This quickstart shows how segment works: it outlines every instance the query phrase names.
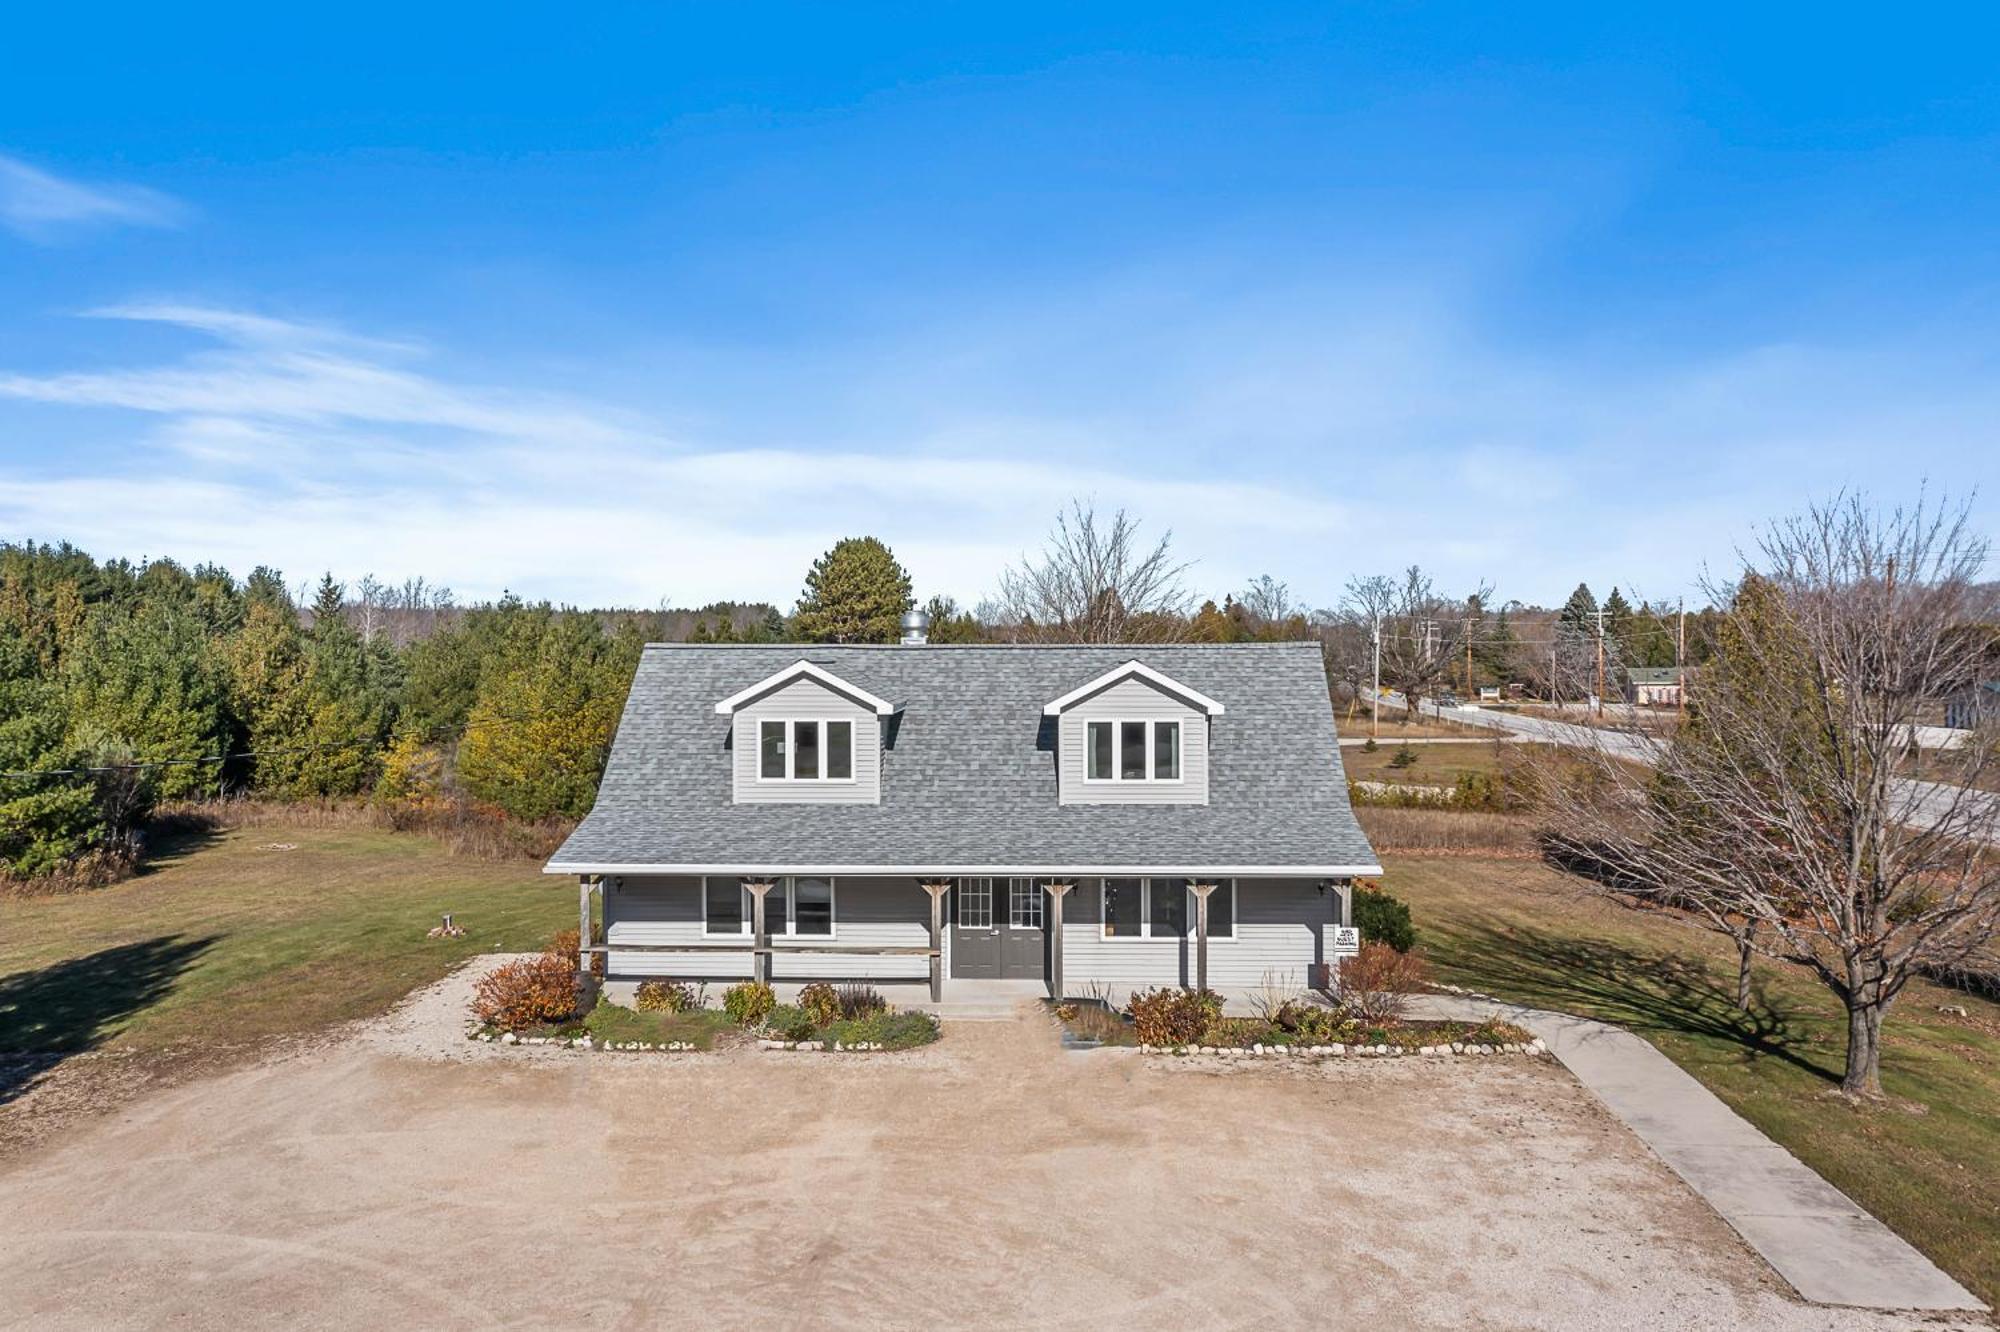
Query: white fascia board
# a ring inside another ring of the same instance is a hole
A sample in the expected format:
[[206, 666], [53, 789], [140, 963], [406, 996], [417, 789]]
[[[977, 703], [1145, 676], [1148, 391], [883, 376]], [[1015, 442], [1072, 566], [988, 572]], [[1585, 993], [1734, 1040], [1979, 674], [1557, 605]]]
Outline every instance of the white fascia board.
[[617, 874], [621, 875], [930, 876], [1025, 876], [1057, 879], [1100, 876], [1123, 877], [1331, 878], [1380, 877], [1384, 871], [1379, 864], [1318, 866], [1282, 865], [991, 865], [930, 863], [918, 865], [727, 863], [550, 862], [545, 865], [543, 873], [558, 875]]
[[715, 712], [720, 715], [729, 715], [756, 697], [801, 677], [809, 678], [851, 697], [871, 708], [879, 716], [889, 716], [898, 710], [895, 705], [804, 659], [715, 704]]
[[1044, 710], [1045, 717], [1057, 715], [1076, 702], [1123, 679], [1136, 676], [1195, 705], [1210, 716], [1224, 715], [1225, 709], [1223, 704], [1183, 684], [1135, 659], [1113, 669], [1046, 704]]

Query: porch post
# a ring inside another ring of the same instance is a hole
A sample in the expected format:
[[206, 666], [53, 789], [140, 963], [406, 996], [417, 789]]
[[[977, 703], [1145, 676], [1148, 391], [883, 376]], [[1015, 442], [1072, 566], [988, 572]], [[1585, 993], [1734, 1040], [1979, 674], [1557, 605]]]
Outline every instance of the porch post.
[[929, 944], [930, 952], [928, 969], [931, 1001], [938, 1004], [942, 1002], [943, 964], [941, 946], [943, 923], [943, 899], [952, 886], [949, 880], [938, 879], [920, 881], [920, 886], [930, 898]]
[[771, 958], [766, 913], [766, 895], [774, 886], [774, 881], [767, 879], [745, 879], [744, 886], [753, 896], [753, 979], [768, 985], [771, 978]]
[[593, 887], [592, 876], [579, 876], [579, 940], [578, 967], [574, 989], [578, 1011], [587, 1013], [596, 1005], [597, 989], [593, 973], [591, 948], [593, 940], [591, 897]]
[[1044, 883], [1043, 887], [1049, 893], [1050, 979], [1052, 997], [1057, 1004], [1065, 1001], [1063, 920], [1064, 899], [1074, 886], [1072, 882], [1051, 880]]
[[1207, 991], [1208, 982], [1209, 898], [1218, 886], [1215, 882], [1198, 882], [1190, 882], [1190, 890], [1196, 898], [1196, 917], [1197, 935], [1195, 987], [1197, 991]]

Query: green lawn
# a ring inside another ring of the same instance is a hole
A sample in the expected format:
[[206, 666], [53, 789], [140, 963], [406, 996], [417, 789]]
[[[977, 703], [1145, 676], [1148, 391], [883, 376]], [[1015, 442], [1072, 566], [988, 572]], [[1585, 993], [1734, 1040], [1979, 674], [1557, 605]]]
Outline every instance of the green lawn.
[[[575, 882], [541, 875], [534, 863], [455, 858], [429, 838], [376, 831], [265, 826], [184, 840], [153, 860], [144, 874], [111, 887], [67, 896], [0, 900], [0, 1051], [76, 1051], [95, 1047], [148, 1053], [190, 1042], [239, 1044], [374, 1014], [478, 951], [531, 951], [576, 921]], [[464, 938], [429, 940], [424, 936], [446, 911], [468, 931]]]
[[[1784, 1145], [1990, 1303], [2000, 1304], [2000, 1006], [1922, 983], [1907, 989], [1886, 1024], [1883, 1079], [1889, 1105], [1861, 1108], [1836, 1096], [1846, 1035], [1841, 1010], [1829, 993], [1797, 969], [1759, 963], [1752, 1012], [1734, 1009], [1735, 958], [1728, 941], [1656, 912], [1641, 912], [1581, 892], [1572, 881], [1532, 862], [1389, 856], [1385, 887], [1410, 902], [1423, 946], [1442, 980], [1519, 1001], [1614, 1021], [1644, 1036], [1768, 1135]], [[1939, 1004], [1963, 1005], [1969, 1019], [1941, 1016]]]

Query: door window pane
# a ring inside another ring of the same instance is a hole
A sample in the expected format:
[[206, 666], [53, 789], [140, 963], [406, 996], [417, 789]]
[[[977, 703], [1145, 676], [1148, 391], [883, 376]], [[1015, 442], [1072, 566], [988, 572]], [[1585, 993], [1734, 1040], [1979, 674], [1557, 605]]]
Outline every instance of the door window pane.
[[1180, 724], [1176, 722], [1154, 722], [1154, 745], [1153, 776], [1159, 780], [1178, 780], [1180, 776]]
[[1234, 893], [1234, 881], [1221, 881], [1210, 895], [1208, 902], [1208, 921], [1210, 938], [1233, 937], [1235, 912]]
[[1103, 932], [1106, 937], [1138, 937], [1140, 932], [1142, 901], [1141, 894], [1142, 880], [1125, 878], [1103, 880]]
[[1089, 722], [1086, 727], [1088, 760], [1087, 777], [1091, 780], [1110, 780], [1112, 776], [1113, 729], [1111, 722]]
[[1040, 928], [1043, 924], [1043, 891], [1033, 879], [1014, 878], [1009, 881], [1010, 910], [1009, 917], [1011, 925], [1024, 928]]
[[798, 721], [793, 723], [794, 758], [792, 775], [796, 779], [816, 779], [819, 775], [819, 723], [811, 721]]
[[853, 777], [853, 723], [849, 721], [829, 721], [827, 725], [826, 744], [826, 776], [830, 779], [846, 780]]
[[760, 724], [760, 776], [766, 779], [781, 779], [785, 777], [785, 724], [780, 721], [765, 721]]
[[1143, 780], [1146, 775], [1146, 724], [1142, 722], [1121, 722], [1120, 726], [1120, 750], [1119, 775], [1122, 780]]
[[705, 931], [714, 934], [741, 934], [745, 928], [744, 900], [745, 894], [737, 880], [725, 878], [704, 878]]
[[992, 898], [992, 882], [990, 878], [968, 878], [957, 881], [957, 925], [969, 929], [988, 929], [993, 925]]
[[1156, 878], [1148, 880], [1150, 896], [1150, 934], [1154, 937], [1178, 937], [1186, 932], [1187, 880], [1180, 878]]
[[825, 879], [801, 878], [794, 881], [792, 888], [792, 910], [795, 933], [799, 935], [831, 935], [833, 923], [833, 891], [831, 881]]

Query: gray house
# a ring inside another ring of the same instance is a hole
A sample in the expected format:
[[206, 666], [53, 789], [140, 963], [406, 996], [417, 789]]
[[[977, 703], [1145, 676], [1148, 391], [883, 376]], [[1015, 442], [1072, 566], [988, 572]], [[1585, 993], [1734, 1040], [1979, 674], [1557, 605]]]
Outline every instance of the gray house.
[[1349, 921], [1351, 879], [1381, 871], [1350, 809], [1318, 646], [1313, 644], [1092, 646], [926, 645], [896, 646], [653, 645], [643, 653], [593, 810], [547, 864], [547, 873], [578, 876], [586, 922], [593, 893], [602, 895], [602, 950], [611, 984], [650, 977], [927, 983], [935, 1000], [960, 979], [1041, 981], [1057, 996], [1091, 982], [1122, 991], [1153, 985], [1255, 986], [1268, 974], [1323, 984], [1332, 926]]

